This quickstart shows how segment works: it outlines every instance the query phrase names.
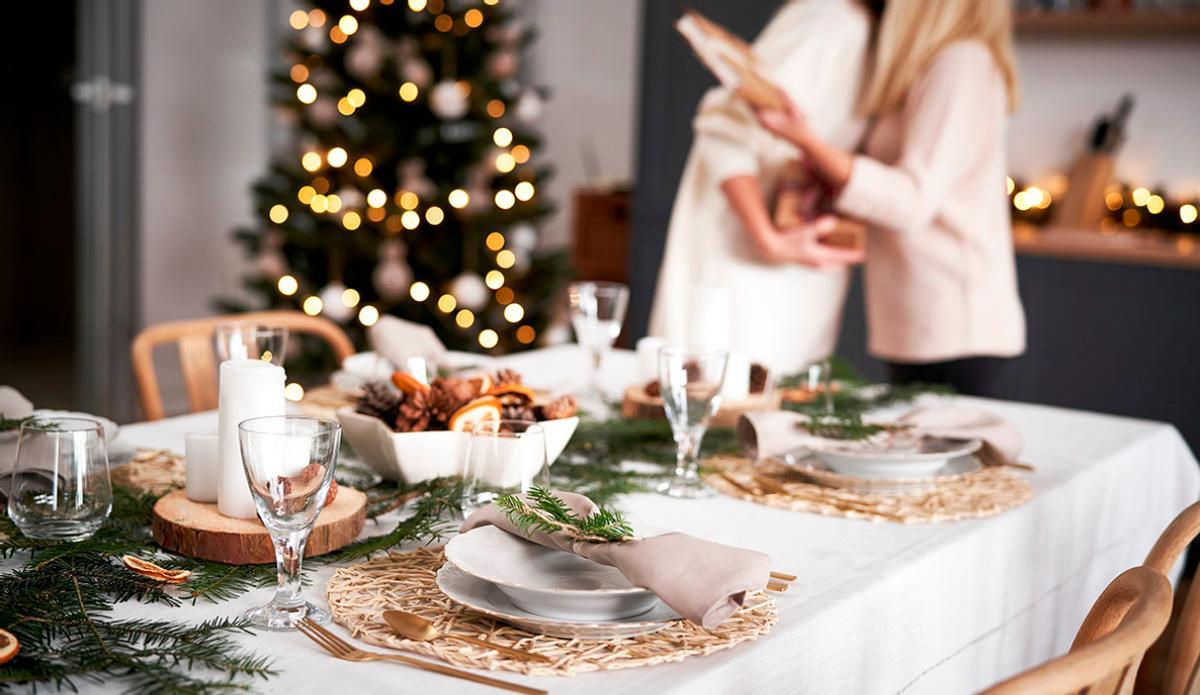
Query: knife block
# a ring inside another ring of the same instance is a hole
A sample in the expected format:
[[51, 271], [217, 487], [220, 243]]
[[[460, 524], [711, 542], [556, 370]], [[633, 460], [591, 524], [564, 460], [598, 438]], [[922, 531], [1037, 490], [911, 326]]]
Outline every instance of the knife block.
[[1055, 206], [1054, 222], [1056, 226], [1073, 229], [1099, 229], [1100, 223], [1108, 215], [1104, 200], [1105, 189], [1111, 181], [1115, 165], [1112, 155], [1088, 153], [1083, 155], [1075, 162], [1068, 175], [1068, 189], [1061, 202]]

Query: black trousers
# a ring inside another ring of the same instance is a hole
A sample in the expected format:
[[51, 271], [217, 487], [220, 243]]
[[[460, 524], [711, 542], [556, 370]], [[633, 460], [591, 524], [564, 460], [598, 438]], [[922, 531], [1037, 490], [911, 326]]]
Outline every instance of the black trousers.
[[887, 362], [891, 382], [900, 385], [916, 383], [945, 384], [952, 386], [959, 394], [987, 397], [1000, 397], [999, 386], [1002, 366], [1010, 360], [1004, 358], [988, 357], [971, 357], [961, 359], [921, 364], [908, 364]]

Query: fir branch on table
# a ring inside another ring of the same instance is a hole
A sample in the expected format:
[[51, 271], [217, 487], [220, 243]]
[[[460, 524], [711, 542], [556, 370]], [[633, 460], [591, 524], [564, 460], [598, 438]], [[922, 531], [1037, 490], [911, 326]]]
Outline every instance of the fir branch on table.
[[340, 562], [363, 559], [405, 544], [416, 542], [429, 543], [440, 538], [453, 527], [446, 517], [450, 515], [461, 515], [462, 486], [460, 480], [453, 478], [439, 478], [410, 486], [391, 484], [379, 486], [390, 490], [399, 496], [415, 493], [410, 514], [398, 523], [395, 529], [390, 532], [366, 538], [351, 544], [335, 552], [318, 558], [318, 562]]
[[532, 536], [534, 532], [552, 533], [561, 532], [577, 542], [620, 542], [634, 539], [633, 529], [619, 512], [603, 507], [585, 517], [579, 516], [560, 498], [547, 489], [534, 486], [524, 495], [528, 501], [514, 495], [501, 495], [495, 502], [510, 521], [527, 536]]

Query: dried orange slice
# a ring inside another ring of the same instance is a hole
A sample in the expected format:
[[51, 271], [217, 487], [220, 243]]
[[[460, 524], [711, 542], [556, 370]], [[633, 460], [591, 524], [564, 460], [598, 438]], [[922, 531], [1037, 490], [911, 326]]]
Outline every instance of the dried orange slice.
[[499, 420], [501, 416], [501, 402], [496, 398], [488, 396], [475, 399], [460, 408], [449, 418], [448, 427], [449, 431], [469, 431], [477, 423], [489, 420]]
[[392, 374], [392, 382], [400, 391], [406, 394], [410, 394], [419, 391], [429, 392], [430, 386], [422, 382], [406, 372], [397, 371]]
[[494, 383], [490, 375], [486, 373], [481, 373], [469, 375], [463, 378], [473, 383], [477, 384], [477, 393], [480, 395], [486, 395], [491, 391]]
[[20, 650], [20, 644], [16, 637], [10, 632], [0, 628], [0, 664], [6, 663], [14, 658]]
[[518, 396], [523, 398], [528, 402], [535, 400], [536, 395], [534, 391], [530, 388], [521, 384], [513, 383], [507, 383], [494, 387], [487, 395], [501, 398], [508, 396]]
[[159, 581], [176, 584], [186, 582], [192, 573], [187, 570], [169, 570], [156, 564], [132, 555], [124, 555], [121, 559], [124, 565], [135, 573]]

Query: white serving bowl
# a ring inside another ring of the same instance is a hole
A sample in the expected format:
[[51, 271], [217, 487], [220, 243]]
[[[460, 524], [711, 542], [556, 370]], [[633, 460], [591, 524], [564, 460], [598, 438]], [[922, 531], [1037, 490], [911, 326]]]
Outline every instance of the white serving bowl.
[[[374, 471], [386, 480], [400, 480], [410, 484], [439, 477], [461, 475], [470, 438], [470, 433], [452, 431], [394, 432], [382, 421], [377, 418], [359, 413], [350, 405], [336, 410], [347, 442], [359, 457]], [[548, 462], [552, 465], [566, 447], [578, 424], [578, 416], [540, 422], [545, 434]]]
[[632, 585], [619, 570], [564, 551], [555, 550], [521, 539], [494, 526], [480, 526], [454, 538], [444, 547], [447, 560], [468, 574], [491, 582], [518, 607], [531, 613], [557, 619], [586, 622], [618, 620], [646, 613], [660, 601], [652, 591]]

